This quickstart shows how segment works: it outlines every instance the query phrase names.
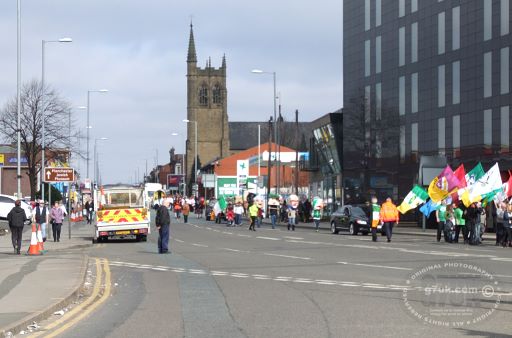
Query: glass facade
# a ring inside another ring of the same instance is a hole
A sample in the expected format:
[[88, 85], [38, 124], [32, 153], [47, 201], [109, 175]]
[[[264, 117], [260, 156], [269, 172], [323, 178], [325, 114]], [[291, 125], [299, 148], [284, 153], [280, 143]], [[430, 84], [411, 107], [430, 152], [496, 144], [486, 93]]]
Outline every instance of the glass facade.
[[503, 106], [505, 107], [501, 107], [500, 112], [500, 140], [501, 150], [504, 151], [508, 151], [510, 144], [510, 140], [509, 113], [509, 106]]
[[413, 113], [417, 113], [418, 111], [418, 73], [413, 73], [411, 76], [411, 112]]
[[403, 76], [402, 75], [399, 79], [399, 114], [401, 115], [405, 115], [405, 77]]
[[484, 112], [483, 131], [483, 136], [484, 134], [483, 140], [483, 144], [486, 146], [491, 146], [492, 144], [492, 110], [487, 108]]
[[381, 83], [377, 83], [375, 87], [376, 98], [375, 100], [376, 120], [381, 120], [382, 116], [382, 92]]
[[444, 107], [445, 105], [445, 65], [439, 65], [438, 68], [438, 107]]
[[509, 93], [510, 84], [509, 81], [509, 70], [509, 47], [506, 47], [501, 49], [500, 54], [500, 62], [501, 66], [500, 77], [500, 93], [501, 95]]
[[460, 102], [460, 61], [456, 61], [452, 63], [452, 104], [459, 104]]
[[445, 52], [445, 12], [442, 12], [438, 14], [438, 54], [444, 54]]
[[371, 12], [370, 5], [370, 0], [363, 0], [365, 1], [364, 4], [365, 4], [364, 9], [365, 31], [370, 30], [371, 23], [370, 20], [370, 10]]
[[492, 37], [492, 0], [483, 0], [484, 9], [483, 12], [483, 40], [486, 41], [491, 39]]
[[365, 43], [365, 50], [364, 55], [365, 65], [364, 72], [365, 76], [370, 76], [371, 74], [371, 58], [370, 60], [371, 54], [371, 47], [370, 40], [366, 40]]
[[376, 38], [375, 51], [376, 62], [375, 66], [375, 70], [376, 74], [382, 73], [381, 72], [381, 60], [382, 58], [381, 53], [382, 55], [381, 48], [381, 36], [377, 36]]
[[452, 119], [452, 145], [454, 149], [454, 150], [458, 150], [460, 147], [460, 115], [454, 115]]
[[405, 64], [405, 26], [399, 28], [399, 60], [398, 65], [400, 66], [404, 66]]
[[483, 77], [484, 83], [484, 97], [486, 98], [492, 96], [492, 52], [488, 52], [484, 54], [484, 79]]
[[411, 13], [416, 12], [418, 9], [418, 0], [411, 0]]
[[509, 34], [509, 30], [510, 4], [510, 0], [501, 0], [500, 3], [500, 32], [501, 36], [503, 36]]
[[405, 0], [399, 0], [399, 17], [401, 17], [405, 16]]
[[411, 24], [411, 63], [417, 62], [418, 60], [418, 24], [419, 23], [415, 22]]
[[446, 129], [445, 118], [439, 118], [438, 121], [438, 152], [441, 156], [445, 154], [446, 144], [446, 133], [445, 135]]
[[381, 25], [382, 11], [382, 5], [381, 0], [376, 0], [375, 3], [376, 8], [375, 13], [375, 26], [378, 27]]
[[414, 152], [418, 152], [418, 123], [412, 123], [411, 126], [411, 151]]
[[452, 8], [452, 50], [456, 50], [460, 48], [460, 6], [459, 6]]

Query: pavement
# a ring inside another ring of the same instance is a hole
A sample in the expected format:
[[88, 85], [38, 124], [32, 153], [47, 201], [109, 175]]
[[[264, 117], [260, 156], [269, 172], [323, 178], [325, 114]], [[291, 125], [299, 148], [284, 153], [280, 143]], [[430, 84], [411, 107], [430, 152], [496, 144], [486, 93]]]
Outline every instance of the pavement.
[[69, 239], [67, 221], [63, 224], [60, 242], [54, 242], [49, 238], [44, 244], [45, 253], [40, 256], [29, 256], [25, 254], [29, 248], [31, 235], [31, 226], [25, 226], [22, 245], [22, 255], [14, 255], [9, 232], [0, 237], [0, 304], [0, 337], [8, 335], [8, 332], [17, 333], [23, 330], [27, 331], [27, 326], [46, 318], [54, 312], [63, 308], [78, 298], [86, 274], [88, 259], [84, 249], [91, 245], [92, 227], [83, 223], [72, 223], [71, 230], [72, 235]]

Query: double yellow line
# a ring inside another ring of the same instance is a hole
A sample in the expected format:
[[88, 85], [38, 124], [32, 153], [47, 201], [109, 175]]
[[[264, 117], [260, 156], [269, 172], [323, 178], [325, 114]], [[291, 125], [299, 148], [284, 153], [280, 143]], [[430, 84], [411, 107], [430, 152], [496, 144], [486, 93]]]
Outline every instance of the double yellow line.
[[[91, 295], [82, 303], [78, 305], [68, 312], [62, 317], [52, 322], [44, 328], [44, 331], [37, 332], [29, 337], [38, 337], [43, 336], [47, 338], [55, 337], [71, 328], [73, 326], [89, 315], [99, 306], [107, 300], [110, 295], [111, 289], [111, 275], [108, 260], [106, 259], [95, 258], [96, 272], [96, 280]], [[101, 293], [102, 285], [102, 280], [104, 283], [103, 293]]]

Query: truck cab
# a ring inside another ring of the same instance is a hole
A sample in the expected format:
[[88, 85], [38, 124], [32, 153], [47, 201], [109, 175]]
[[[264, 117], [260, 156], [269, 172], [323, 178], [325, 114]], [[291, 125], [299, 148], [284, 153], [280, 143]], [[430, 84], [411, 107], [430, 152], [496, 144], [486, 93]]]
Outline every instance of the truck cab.
[[147, 236], [150, 232], [150, 214], [146, 206], [145, 196], [143, 188], [128, 186], [110, 186], [103, 188], [102, 199], [102, 203], [97, 212], [95, 228], [95, 235], [92, 242], [102, 242], [112, 238], [135, 239], [138, 241], [147, 241]]

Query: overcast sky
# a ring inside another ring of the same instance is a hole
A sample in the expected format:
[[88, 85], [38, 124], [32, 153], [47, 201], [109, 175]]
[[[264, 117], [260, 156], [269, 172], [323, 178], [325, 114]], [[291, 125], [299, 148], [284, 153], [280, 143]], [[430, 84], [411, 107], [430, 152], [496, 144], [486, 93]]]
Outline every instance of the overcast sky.
[[[281, 96], [284, 117], [292, 120], [294, 110], [298, 108], [300, 121], [310, 121], [342, 107], [342, 0], [293, 1], [193, 0], [183, 1], [146, 0], [142, 1], [128, 0], [22, 0], [22, 81], [41, 78], [41, 40], [53, 40], [65, 37], [73, 38], [72, 44], [48, 44], [46, 50], [46, 82], [55, 88], [75, 107], [86, 105], [87, 90], [107, 88], [108, 94], [91, 94], [91, 158], [95, 138], [108, 137], [108, 141], [100, 141], [100, 167], [104, 183], [133, 182], [137, 171], [143, 176], [147, 159], [148, 170], [154, 166], [156, 153], [160, 164], [168, 163], [168, 151], [173, 145], [179, 153], [184, 150], [186, 125], [182, 121], [186, 116], [186, 61], [191, 15], [193, 19], [198, 63], [202, 68], [210, 56], [213, 66], [218, 67], [225, 52], [227, 61], [228, 113], [230, 121], [266, 121], [273, 111], [272, 76], [251, 74], [253, 68], [277, 72], [277, 89]], [[0, 106], [16, 93], [16, 0], [1, 0], [0, 6]], [[76, 109], [74, 113], [79, 128], [85, 133], [86, 112]], [[72, 163], [85, 176], [85, 162], [78, 163], [75, 159]], [[181, 135], [172, 136], [173, 131]]]

